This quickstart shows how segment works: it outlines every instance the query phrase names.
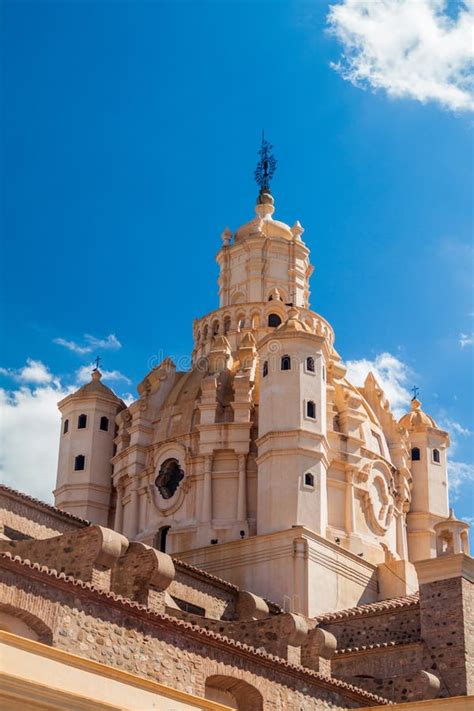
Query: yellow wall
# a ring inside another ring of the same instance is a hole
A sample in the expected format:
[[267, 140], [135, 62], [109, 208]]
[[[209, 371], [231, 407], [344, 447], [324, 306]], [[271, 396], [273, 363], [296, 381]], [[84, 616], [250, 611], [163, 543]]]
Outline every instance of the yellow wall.
[[208, 701], [163, 685], [48, 646], [0, 630], [0, 707], [5, 711], [25, 711], [31, 709], [59, 708], [63, 710], [77, 710], [104, 711], [114, 709], [174, 711], [230, 711], [229, 707], [216, 702]]

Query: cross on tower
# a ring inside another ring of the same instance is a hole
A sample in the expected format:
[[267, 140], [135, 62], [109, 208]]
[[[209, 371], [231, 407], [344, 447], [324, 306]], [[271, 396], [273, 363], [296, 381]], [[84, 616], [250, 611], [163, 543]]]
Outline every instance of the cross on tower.
[[412, 394], [413, 392], [413, 396], [412, 400], [413, 400], [417, 399], [419, 391], [419, 389], [417, 386], [413, 386], [411, 390]]
[[99, 365], [101, 361], [101, 358], [98, 356], [97, 356], [94, 362], [95, 364], [95, 370], [97, 370], [99, 369]]

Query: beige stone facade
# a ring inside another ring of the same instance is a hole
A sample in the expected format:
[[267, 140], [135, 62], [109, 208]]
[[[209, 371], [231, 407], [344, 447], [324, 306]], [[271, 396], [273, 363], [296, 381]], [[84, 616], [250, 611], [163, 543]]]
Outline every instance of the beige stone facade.
[[[259, 194], [255, 217], [232, 234], [226, 228], [217, 260], [219, 267], [219, 308], [194, 322], [191, 368], [181, 373], [169, 357], [149, 372], [138, 387], [139, 398], [127, 408], [101, 381], [96, 370], [91, 382], [59, 404], [63, 420], [56, 492], [56, 506], [165, 551], [276, 601], [280, 606], [309, 615], [417, 591], [415, 561], [467, 550], [467, 525], [455, 520], [448, 507], [447, 468], [448, 437], [414, 398], [411, 410], [398, 423], [383, 392], [372, 373], [361, 388], [349, 383], [330, 324], [309, 306], [311, 263], [299, 221], [292, 228], [274, 218], [274, 199], [267, 189]], [[112, 423], [116, 413], [117, 429], [99, 430], [104, 415]], [[75, 471], [76, 456], [83, 454], [85, 470]], [[314, 582], [323, 578], [326, 585], [317, 594]], [[87, 418], [87, 425], [79, 429], [79, 417]]]

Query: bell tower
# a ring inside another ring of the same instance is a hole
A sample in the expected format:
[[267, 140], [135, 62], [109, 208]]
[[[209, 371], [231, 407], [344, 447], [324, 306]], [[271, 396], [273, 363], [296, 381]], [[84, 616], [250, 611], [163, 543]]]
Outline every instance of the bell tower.
[[265, 534], [299, 525], [307, 527], [325, 537], [327, 522], [327, 485], [326, 481], [328, 446], [326, 434], [326, 374], [328, 348], [325, 337], [314, 333], [299, 317], [298, 309], [291, 308], [286, 322], [259, 343], [260, 375], [260, 386], [258, 460], [258, 534]]
[[435, 557], [437, 553], [436, 535], [434, 526], [449, 516], [448, 496], [447, 451], [449, 444], [449, 434], [438, 427], [433, 418], [423, 411], [421, 402], [416, 398], [416, 391], [411, 403], [411, 411], [400, 418], [400, 423], [408, 432], [410, 443], [410, 468], [413, 480], [412, 498], [410, 510], [407, 516], [408, 539], [410, 559], [415, 561]]
[[112, 468], [111, 459], [114, 454], [115, 417], [125, 406], [124, 402], [115, 395], [112, 390], [101, 382], [102, 375], [97, 366], [92, 372], [91, 381], [58, 403], [58, 407], [61, 413], [61, 429], [57, 478], [54, 492], [55, 506], [99, 525], [108, 526], [111, 494], [112, 490]]

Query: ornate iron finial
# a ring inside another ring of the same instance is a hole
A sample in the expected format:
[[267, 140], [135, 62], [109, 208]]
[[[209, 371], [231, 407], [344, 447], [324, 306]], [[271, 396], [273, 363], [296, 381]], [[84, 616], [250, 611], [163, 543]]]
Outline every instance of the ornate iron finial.
[[95, 368], [93, 369], [98, 371], [101, 360], [102, 359], [98, 356], [97, 356], [94, 362], [95, 364]]
[[417, 386], [413, 386], [411, 390], [412, 394], [413, 392], [413, 396], [412, 400], [418, 399], [417, 398], [419, 393], [419, 389]]
[[255, 179], [260, 188], [261, 192], [270, 190], [270, 183], [276, 169], [277, 161], [271, 152], [273, 147], [265, 138], [264, 131], [262, 133], [262, 143], [259, 152], [260, 158], [255, 171]]

